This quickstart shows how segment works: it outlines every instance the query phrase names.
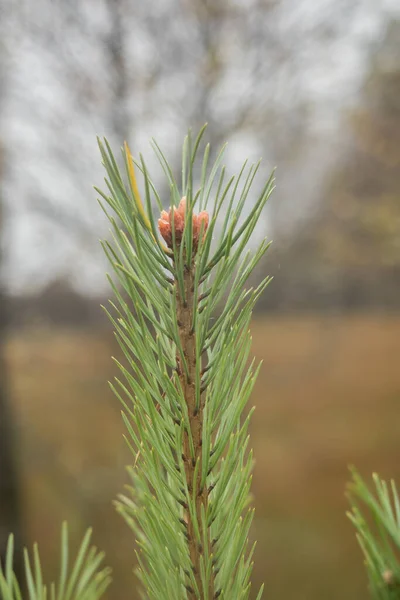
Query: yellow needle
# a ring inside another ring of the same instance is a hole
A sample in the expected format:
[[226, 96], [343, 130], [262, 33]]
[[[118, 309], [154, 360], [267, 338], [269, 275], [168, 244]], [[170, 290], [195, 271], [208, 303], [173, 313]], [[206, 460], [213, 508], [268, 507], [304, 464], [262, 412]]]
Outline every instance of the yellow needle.
[[[128, 145], [126, 141], [124, 143], [124, 147], [127, 160], [128, 170], [128, 174], [131, 186], [133, 193], [135, 204], [139, 213], [141, 216], [146, 227], [149, 231], [154, 239], [151, 224], [145, 212], [141, 198], [138, 188], [135, 174], [134, 165], [131, 152]], [[169, 254], [167, 247], [161, 244], [162, 249]]]

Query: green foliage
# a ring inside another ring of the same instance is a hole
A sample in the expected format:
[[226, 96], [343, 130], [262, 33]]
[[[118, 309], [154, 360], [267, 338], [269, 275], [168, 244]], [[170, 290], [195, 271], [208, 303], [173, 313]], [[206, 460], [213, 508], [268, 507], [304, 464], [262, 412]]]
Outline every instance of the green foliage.
[[[110, 582], [110, 569], [106, 568], [99, 569], [105, 555], [98, 552], [95, 547], [90, 547], [91, 531], [89, 529], [84, 537], [75, 560], [71, 569], [69, 563], [68, 526], [64, 523], [62, 528], [61, 543], [61, 566], [58, 584], [51, 583], [49, 587], [43, 582], [43, 576], [38, 547], [35, 543], [33, 550], [33, 558], [30, 557], [28, 552], [25, 548], [24, 555], [26, 582], [29, 600], [97, 600], [102, 597]], [[0, 595], [2, 600], [22, 600], [21, 589], [16, 579], [13, 569], [14, 542], [12, 534], [8, 542], [4, 570], [0, 567]]]
[[[154, 141], [153, 147], [169, 183], [172, 207], [177, 206], [182, 196], [186, 196], [185, 223], [182, 239], [178, 244], [172, 217], [172, 248], [166, 248], [160, 240], [152, 208], [155, 203], [161, 211], [162, 203], [142, 157], [135, 164], [143, 176], [145, 203], [140, 197], [129, 149], [125, 144], [124, 158], [127, 186], [106, 140], [99, 144], [107, 176], [107, 193], [97, 190], [109, 208], [102, 204], [112, 226], [113, 243], [104, 242], [103, 246], [119, 285], [109, 279], [117, 300], [108, 313], [126, 359], [126, 366], [116, 361], [123, 377], [111, 385], [124, 407], [123, 418], [128, 431], [127, 440], [134, 456], [134, 465], [129, 471], [132, 483], [129, 493], [119, 497], [118, 509], [135, 533], [138, 547], [139, 577], [149, 599], [223, 598], [239, 600], [249, 597], [253, 547], [248, 549], [248, 534], [254, 511], [249, 505], [252, 459], [247, 431], [250, 416], [240, 419], [254, 384], [258, 369], [248, 362], [251, 341], [249, 323], [255, 302], [270, 281], [269, 276], [255, 289], [244, 290], [244, 283], [269, 246], [265, 239], [253, 254], [245, 251], [261, 212], [273, 188], [273, 175], [269, 179], [252, 207], [247, 200], [259, 163], [246, 170], [246, 162], [238, 177], [226, 180], [222, 149], [212, 168], [208, 171], [209, 146], [204, 151], [199, 188], [196, 192], [193, 171], [204, 127], [195, 141], [188, 134], [183, 147], [181, 192], [166, 158]], [[195, 210], [210, 211], [208, 228], [202, 230], [196, 247], [193, 216]], [[223, 298], [225, 304], [217, 317], [215, 313]]]
[[[352, 510], [347, 514], [357, 529], [357, 537], [365, 557], [365, 563], [368, 574], [371, 594], [374, 599], [381, 600], [400, 600], [400, 563], [399, 559], [400, 545], [400, 502], [395, 483], [391, 481], [390, 486], [376, 474], [373, 475], [375, 490], [371, 492], [359, 474], [353, 469], [352, 474], [353, 479], [349, 487], [349, 494]], [[366, 520], [361, 505], [368, 510], [370, 522]]]

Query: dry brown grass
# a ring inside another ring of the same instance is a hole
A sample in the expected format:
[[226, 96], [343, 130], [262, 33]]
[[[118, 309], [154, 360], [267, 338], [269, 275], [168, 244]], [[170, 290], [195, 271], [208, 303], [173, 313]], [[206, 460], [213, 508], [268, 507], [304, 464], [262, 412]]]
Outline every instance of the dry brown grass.
[[[252, 399], [257, 408], [251, 428], [256, 463], [253, 489], [257, 513], [253, 532], [258, 541], [254, 581], [266, 581], [266, 598], [280, 600], [364, 600], [366, 596], [362, 559], [354, 539], [354, 534], [344, 514], [347, 507], [344, 490], [348, 475], [347, 465], [354, 462], [365, 475], [376, 469], [384, 476], [400, 479], [400, 369], [400, 317], [388, 316], [314, 317], [274, 317], [253, 322], [253, 351], [264, 363]], [[123, 465], [131, 459], [121, 439], [122, 426], [118, 407], [105, 382], [116, 372], [109, 357], [116, 349], [107, 336], [55, 331], [23, 333], [10, 340], [7, 353], [11, 376], [13, 404], [18, 425], [21, 478], [24, 501], [24, 517], [29, 540], [39, 539], [51, 573], [54, 573], [60, 520], [68, 517], [73, 535], [79, 535], [87, 525], [95, 526], [95, 541], [106, 550], [116, 578], [110, 597], [116, 600], [137, 597], [129, 590], [135, 585], [130, 570], [133, 559], [133, 539], [110, 505], [126, 480]]]

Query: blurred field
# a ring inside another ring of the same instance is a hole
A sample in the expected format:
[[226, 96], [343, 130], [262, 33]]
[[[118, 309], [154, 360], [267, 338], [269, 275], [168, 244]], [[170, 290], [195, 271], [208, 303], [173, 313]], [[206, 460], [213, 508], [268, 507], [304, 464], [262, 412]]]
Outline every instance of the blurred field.
[[[367, 595], [361, 555], [356, 544], [353, 531], [345, 516], [347, 505], [344, 493], [349, 464], [355, 463], [365, 476], [376, 469], [384, 476], [400, 479], [400, 368], [400, 316], [364, 316], [340, 317], [271, 317], [253, 322], [253, 352], [264, 362], [252, 400], [257, 409], [250, 428], [256, 461], [253, 489], [257, 513], [253, 533], [258, 540], [254, 581], [266, 583], [265, 598], [276, 600], [364, 600]], [[115, 580], [109, 596], [115, 600], [135, 599], [135, 582], [131, 572], [133, 561], [133, 538], [113, 509], [112, 502], [126, 480], [124, 466], [131, 459], [124, 445], [119, 406], [105, 383], [117, 372], [109, 356], [118, 352], [110, 335], [39, 330], [16, 334], [10, 341], [7, 350], [14, 410], [18, 425], [18, 446], [25, 525], [29, 543], [39, 540], [50, 577], [54, 575], [58, 559], [59, 528], [62, 519], [69, 519], [72, 537], [76, 540], [90, 524], [95, 528], [95, 542], [107, 551], [107, 562], [113, 567]]]

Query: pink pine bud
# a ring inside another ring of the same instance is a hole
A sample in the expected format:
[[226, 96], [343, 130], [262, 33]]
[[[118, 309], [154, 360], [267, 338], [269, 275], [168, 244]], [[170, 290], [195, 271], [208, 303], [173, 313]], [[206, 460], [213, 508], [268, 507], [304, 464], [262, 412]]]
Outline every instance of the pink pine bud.
[[[166, 243], [169, 248], [173, 248], [172, 235], [173, 237], [172, 222], [172, 216], [174, 220], [175, 243], [178, 245], [181, 243], [183, 235], [185, 223], [186, 197], [183, 197], [180, 202], [178, 208], [173, 207], [168, 211], [162, 211], [158, 222], [159, 230]], [[203, 233], [203, 239], [208, 226], [209, 216], [206, 211], [203, 211], [197, 215], [193, 215], [193, 246], [197, 249], [201, 229]]]

